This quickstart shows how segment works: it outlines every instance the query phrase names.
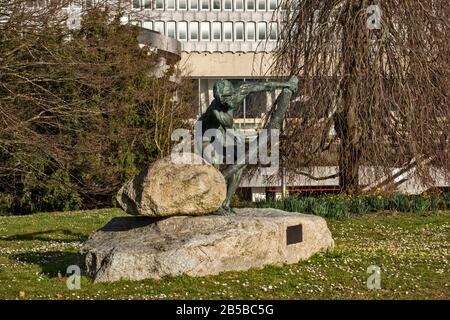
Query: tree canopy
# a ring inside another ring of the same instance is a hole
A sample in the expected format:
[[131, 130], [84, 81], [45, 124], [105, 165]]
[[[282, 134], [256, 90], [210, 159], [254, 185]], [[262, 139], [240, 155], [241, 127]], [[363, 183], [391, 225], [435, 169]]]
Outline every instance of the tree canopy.
[[[26, 212], [42, 210], [61, 210], [112, 204], [112, 198], [125, 180], [134, 174], [147, 163], [170, 153], [171, 147], [170, 135], [174, 129], [188, 126], [185, 120], [193, 109], [190, 100], [190, 84], [184, 80], [177, 82], [171, 80], [178, 71], [172, 66], [156, 78], [151, 72], [159, 62], [158, 56], [146, 47], [140, 48], [136, 39], [139, 31], [137, 27], [120, 24], [120, 12], [112, 12], [104, 8], [93, 8], [84, 13], [80, 28], [71, 31], [67, 27], [67, 22], [59, 7], [31, 8], [24, 6], [24, 1], [11, 1], [0, 0], [0, 16], [6, 17], [0, 26], [0, 210]], [[175, 91], [179, 98], [174, 100]]]

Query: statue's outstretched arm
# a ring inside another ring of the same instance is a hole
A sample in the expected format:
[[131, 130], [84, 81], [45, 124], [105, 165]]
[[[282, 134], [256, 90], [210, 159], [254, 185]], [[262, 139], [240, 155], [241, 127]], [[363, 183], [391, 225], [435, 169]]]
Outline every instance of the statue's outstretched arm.
[[288, 82], [284, 83], [280, 82], [266, 82], [264, 83], [246, 83], [241, 85], [238, 90], [240, 94], [245, 95], [258, 92], [271, 91], [278, 89], [290, 88], [290, 84]]
[[287, 82], [268, 82], [250, 83], [246, 83], [241, 85], [238, 90], [243, 94], [248, 94], [258, 92], [268, 91], [272, 91], [278, 89], [289, 89], [294, 92], [298, 91], [297, 90], [298, 84], [298, 77], [294, 76]]
[[298, 77], [294, 76], [287, 82], [270, 82], [250, 83], [246, 83], [241, 85], [237, 90], [237, 97], [238, 102], [242, 101], [246, 96], [252, 93], [260, 92], [271, 91], [278, 89], [288, 89], [295, 93], [298, 87]]

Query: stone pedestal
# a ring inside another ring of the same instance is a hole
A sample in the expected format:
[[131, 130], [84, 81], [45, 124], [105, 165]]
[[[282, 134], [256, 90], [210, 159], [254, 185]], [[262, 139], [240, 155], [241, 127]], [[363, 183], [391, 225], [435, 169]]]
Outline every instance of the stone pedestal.
[[269, 264], [294, 263], [310, 257], [318, 251], [333, 247], [334, 242], [324, 219], [317, 216], [286, 212], [274, 209], [237, 209], [237, 216], [202, 216], [198, 217], [180, 216], [162, 219], [147, 217], [122, 217], [113, 219], [101, 229], [92, 234], [82, 247], [81, 256], [86, 273], [94, 277], [95, 282], [117, 281], [121, 279], [136, 280], [186, 274], [192, 276], [201, 276], [217, 274], [226, 271], [236, 271], [262, 267]]

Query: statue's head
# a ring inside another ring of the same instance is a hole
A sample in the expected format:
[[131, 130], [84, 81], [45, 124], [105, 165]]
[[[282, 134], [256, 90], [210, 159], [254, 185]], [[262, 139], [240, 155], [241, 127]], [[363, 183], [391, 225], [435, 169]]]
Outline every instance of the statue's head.
[[231, 82], [227, 80], [219, 80], [214, 84], [213, 88], [213, 92], [214, 98], [220, 102], [220, 103], [225, 105], [228, 104], [228, 98], [232, 96], [234, 92], [234, 88]]

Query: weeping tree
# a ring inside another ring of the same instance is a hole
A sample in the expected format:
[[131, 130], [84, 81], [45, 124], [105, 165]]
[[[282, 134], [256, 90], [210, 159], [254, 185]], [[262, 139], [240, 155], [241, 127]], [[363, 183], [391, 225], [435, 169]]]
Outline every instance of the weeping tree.
[[[450, 56], [449, 47], [448, 0], [338, 0], [328, 1], [306, 0], [284, 0], [277, 13], [282, 23], [281, 38], [276, 49], [274, 69], [279, 73], [298, 75], [301, 79], [299, 94], [300, 108], [291, 108], [291, 116], [287, 117], [282, 149], [283, 161], [287, 172], [306, 175], [312, 178], [325, 179], [338, 177], [341, 190], [350, 194], [381, 187], [395, 186], [405, 174], [413, 172], [422, 184], [432, 183], [432, 172], [440, 172], [445, 179], [449, 180], [449, 76]], [[337, 175], [315, 177], [307, 170], [301, 169], [318, 165], [335, 165], [339, 167]]]

